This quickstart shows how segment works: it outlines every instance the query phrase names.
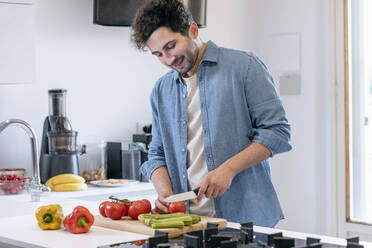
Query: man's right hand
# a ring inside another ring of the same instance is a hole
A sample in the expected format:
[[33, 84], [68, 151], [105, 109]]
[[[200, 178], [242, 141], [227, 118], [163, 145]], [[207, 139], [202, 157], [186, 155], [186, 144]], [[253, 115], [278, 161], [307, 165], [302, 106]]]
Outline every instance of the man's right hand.
[[158, 197], [155, 202], [155, 208], [151, 211], [154, 213], [162, 214], [163, 213], [169, 213], [168, 208], [169, 203], [165, 202], [164, 199], [165, 198], [171, 195], [173, 195], [173, 189], [172, 191], [171, 181], [166, 167], [165, 166], [161, 166], [154, 170], [151, 176], [151, 180], [158, 194]]
[[158, 197], [155, 202], [155, 208], [150, 211], [154, 214], [164, 214], [169, 213], [168, 207], [169, 205], [169, 203], [164, 201], [164, 199], [167, 197], [158, 196]]

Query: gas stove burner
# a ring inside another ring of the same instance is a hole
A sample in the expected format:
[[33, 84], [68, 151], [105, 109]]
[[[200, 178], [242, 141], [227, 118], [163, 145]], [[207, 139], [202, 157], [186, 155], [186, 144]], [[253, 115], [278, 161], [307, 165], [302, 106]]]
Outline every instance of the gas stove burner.
[[[183, 235], [183, 239], [169, 240], [167, 232], [156, 230], [155, 235], [147, 240], [127, 242], [124, 243], [97, 247], [100, 248], [107, 248], [111, 247], [120, 248], [175, 248], [256, 248], [327, 248], [333, 247], [335, 248], [346, 247], [321, 242], [320, 239], [309, 237], [305, 240], [288, 237], [283, 236], [282, 232], [267, 234], [256, 232], [254, 232], [252, 222], [242, 223], [240, 229], [226, 228], [222, 230], [218, 230], [218, 224], [212, 223], [208, 223], [206, 230], [201, 230], [189, 232]], [[361, 248], [364, 246], [359, 244], [359, 237], [351, 237], [347, 239], [347, 244], [346, 248]]]

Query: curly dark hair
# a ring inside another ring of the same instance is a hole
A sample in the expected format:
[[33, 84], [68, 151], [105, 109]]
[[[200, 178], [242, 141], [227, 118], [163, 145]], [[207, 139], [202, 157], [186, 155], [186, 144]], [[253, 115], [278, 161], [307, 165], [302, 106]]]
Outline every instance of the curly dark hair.
[[139, 50], [146, 51], [146, 43], [149, 38], [154, 31], [160, 27], [169, 27], [173, 32], [177, 32], [183, 35], [187, 35], [189, 24], [192, 20], [191, 14], [186, 8], [181, 0], [149, 0], [140, 8], [139, 8], [133, 21], [132, 28], [131, 40]]

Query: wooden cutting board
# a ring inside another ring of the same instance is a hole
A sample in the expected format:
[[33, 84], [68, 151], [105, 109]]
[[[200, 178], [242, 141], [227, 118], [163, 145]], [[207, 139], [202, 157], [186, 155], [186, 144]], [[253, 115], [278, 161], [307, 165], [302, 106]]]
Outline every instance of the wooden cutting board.
[[[155, 235], [155, 229], [145, 225], [141, 221], [129, 219], [131, 217], [124, 217], [120, 220], [112, 220], [109, 218], [98, 215], [96, 215], [94, 225], [107, 228], [137, 233], [153, 236]], [[222, 229], [226, 227], [227, 223], [225, 219], [203, 216], [201, 216], [201, 220], [199, 223], [187, 226], [180, 228], [157, 229], [168, 232], [168, 237], [171, 238], [177, 237], [183, 234], [191, 231], [202, 230], [206, 229], [207, 222], [215, 223], [219, 224], [219, 229]]]

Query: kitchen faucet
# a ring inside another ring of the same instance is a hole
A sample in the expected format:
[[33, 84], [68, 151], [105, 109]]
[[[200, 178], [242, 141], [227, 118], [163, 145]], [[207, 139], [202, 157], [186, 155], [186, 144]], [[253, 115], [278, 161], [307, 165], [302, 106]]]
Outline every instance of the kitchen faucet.
[[6, 128], [9, 126], [13, 125], [18, 126], [25, 130], [29, 136], [31, 140], [32, 164], [33, 162], [33, 177], [31, 183], [28, 184], [27, 189], [31, 194], [31, 200], [35, 202], [41, 201], [40, 200], [40, 194], [43, 192], [48, 192], [50, 191], [49, 187], [46, 186], [41, 184], [40, 179], [40, 171], [38, 162], [37, 157], [37, 142], [36, 135], [34, 131], [30, 125], [26, 122], [22, 120], [18, 119], [9, 119], [0, 123], [0, 133]]

